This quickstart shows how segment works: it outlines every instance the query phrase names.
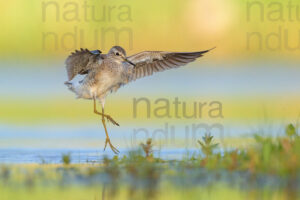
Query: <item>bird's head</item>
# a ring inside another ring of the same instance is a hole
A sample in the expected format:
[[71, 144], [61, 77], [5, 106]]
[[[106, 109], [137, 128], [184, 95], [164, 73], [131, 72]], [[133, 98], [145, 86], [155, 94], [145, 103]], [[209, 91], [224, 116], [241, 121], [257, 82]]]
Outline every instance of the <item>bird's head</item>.
[[109, 51], [108, 53], [109, 55], [123, 58], [126, 58], [126, 52], [122, 47], [118, 46], [113, 46]]
[[114, 59], [119, 60], [123, 62], [124, 61], [135, 66], [135, 64], [134, 64], [128, 60], [126, 56], [126, 52], [122, 47], [118, 46], [115, 46], [113, 47], [109, 50], [108, 55], [114, 57]]

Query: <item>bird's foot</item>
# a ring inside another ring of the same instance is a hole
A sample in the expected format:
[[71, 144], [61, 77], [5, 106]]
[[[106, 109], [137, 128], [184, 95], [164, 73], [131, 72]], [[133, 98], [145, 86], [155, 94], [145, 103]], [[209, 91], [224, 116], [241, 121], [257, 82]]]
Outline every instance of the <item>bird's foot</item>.
[[119, 125], [111, 116], [107, 115], [104, 116], [107, 118], [108, 122], [109, 121], [113, 124], [117, 126], [119, 126]]
[[119, 126], [119, 124], [109, 115], [104, 114], [99, 112], [96, 110], [94, 110], [94, 113], [98, 115], [100, 115], [104, 118], [105, 118], [110, 122], [115, 125]]
[[113, 146], [109, 138], [106, 138], [104, 150], [104, 152], [107, 146], [108, 143], [111, 149], [115, 154], [119, 154], [119, 150]]

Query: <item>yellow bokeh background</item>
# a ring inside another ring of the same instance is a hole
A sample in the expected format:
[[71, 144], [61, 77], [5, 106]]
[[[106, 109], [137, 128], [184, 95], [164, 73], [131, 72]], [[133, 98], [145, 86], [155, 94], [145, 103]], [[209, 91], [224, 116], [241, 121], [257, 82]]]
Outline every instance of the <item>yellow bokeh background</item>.
[[[290, 12], [288, 2], [283, 0], [277, 1], [258, 1], [250, 0], [246, 1], [234, 0], [192, 0], [188, 1], [176, 0], [167, 0], [163, 1], [155, 0], [149, 1], [117, 0], [113, 1], [107, 0], [93, 0], [89, 1], [71, 0], [34, 0], [29, 2], [22, 0], [14, 0], [7, 2], [2, 1], [0, 5], [1, 9], [0, 18], [1, 27], [0, 38], [0, 51], [2, 59], [38, 59], [50, 57], [55, 58], [64, 58], [72, 49], [81, 47], [96, 48], [106, 51], [114, 44], [122, 45], [131, 53], [146, 49], [177, 50], [195, 50], [211, 48], [217, 46], [214, 55], [214, 60], [225, 60], [250, 59], [270, 57], [274, 58], [299, 59], [299, 20], [297, 16], [297, 1], [290, 1], [294, 7]], [[298, 45], [298, 49], [291, 50], [285, 46], [295, 47]], [[115, 37], [115, 32], [125, 29]], [[252, 33], [260, 35], [248, 36]], [[109, 31], [112, 27], [113, 31]]]

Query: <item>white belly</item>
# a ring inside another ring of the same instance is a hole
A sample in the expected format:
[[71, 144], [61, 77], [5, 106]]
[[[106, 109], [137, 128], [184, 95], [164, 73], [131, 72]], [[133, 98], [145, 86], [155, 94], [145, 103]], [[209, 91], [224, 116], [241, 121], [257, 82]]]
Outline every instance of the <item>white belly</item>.
[[106, 97], [114, 87], [120, 84], [121, 80], [121, 76], [115, 73], [113, 77], [107, 73], [103, 73], [99, 79], [93, 84], [88, 84], [88, 82], [82, 81], [72, 81], [72, 84], [74, 89], [73, 91], [77, 94], [77, 98], [91, 99], [95, 97], [99, 99], [102, 99]]

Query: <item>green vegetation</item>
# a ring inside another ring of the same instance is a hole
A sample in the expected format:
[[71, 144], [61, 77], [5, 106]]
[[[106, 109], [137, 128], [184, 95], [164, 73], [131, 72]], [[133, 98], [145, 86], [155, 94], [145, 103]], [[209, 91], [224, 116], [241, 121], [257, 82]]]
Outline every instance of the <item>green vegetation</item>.
[[213, 136], [206, 134], [199, 142], [199, 151], [198, 155], [187, 156], [180, 160], [164, 160], [154, 157], [152, 139], [147, 140], [139, 150], [129, 152], [126, 156], [109, 158], [105, 157], [100, 163], [71, 164], [70, 155], [63, 155], [62, 159], [63, 165], [38, 164], [30, 165], [13, 165], [0, 167], [0, 188], [1, 200], [18, 200], [29, 199], [33, 200], [44, 199], [61, 199], [65, 200], [94, 199], [201, 199], [228, 199], [232, 200], [239, 199], [275, 199], [292, 200], [299, 199], [300, 177], [300, 138], [294, 126], [290, 124], [286, 128], [286, 136], [274, 138], [255, 136], [256, 143], [245, 149], [238, 149], [222, 150], [219, 145], [214, 143]]
[[63, 164], [68, 165], [69, 165], [71, 161], [71, 157], [70, 154], [63, 154], [62, 156], [62, 160]]

